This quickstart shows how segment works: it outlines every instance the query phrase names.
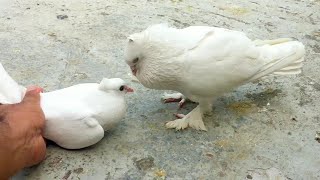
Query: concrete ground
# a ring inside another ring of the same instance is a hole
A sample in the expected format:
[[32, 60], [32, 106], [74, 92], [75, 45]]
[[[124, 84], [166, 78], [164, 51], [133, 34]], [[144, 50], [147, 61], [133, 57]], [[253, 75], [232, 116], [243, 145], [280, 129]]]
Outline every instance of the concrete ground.
[[[129, 69], [124, 61], [123, 50], [126, 37], [131, 33], [140, 31], [153, 23], [168, 22], [178, 27], [193, 25], [204, 25], [217, 26], [244, 31], [252, 38], [265, 38], [294, 37], [306, 45], [306, 62], [302, 74], [297, 76], [277, 77], [268, 77], [258, 82], [246, 85], [214, 101], [214, 116], [206, 118], [205, 122], [208, 132], [200, 132], [190, 129], [178, 132], [165, 129], [164, 123], [175, 118], [171, 115], [177, 111], [177, 104], [163, 104], [160, 100], [163, 91], [150, 90], [132, 82], [129, 83], [136, 89], [136, 93], [128, 96], [129, 109], [126, 117], [115, 130], [107, 133], [104, 139], [93, 147], [75, 151], [69, 151], [52, 144], [48, 145], [47, 158], [41, 165], [24, 170], [14, 179], [164, 179], [271, 179], [275, 177], [286, 179], [320, 179], [320, 144], [315, 139], [316, 131], [320, 130], [319, 124], [320, 88], [319, 66], [320, 62], [320, 0], [287, 0], [283, 1], [263, 0], [240, 1], [210, 0], [195, 1], [189, 0], [93, 0], [89, 1], [79, 0], [17, 0], [12, 2], [8, 8], [0, 7], [0, 60], [15, 80], [24, 85], [37, 84], [49, 91], [84, 82], [98, 82], [104, 77], [121, 77], [129, 82]], [[181, 112], [189, 112], [196, 104], [189, 104]]]

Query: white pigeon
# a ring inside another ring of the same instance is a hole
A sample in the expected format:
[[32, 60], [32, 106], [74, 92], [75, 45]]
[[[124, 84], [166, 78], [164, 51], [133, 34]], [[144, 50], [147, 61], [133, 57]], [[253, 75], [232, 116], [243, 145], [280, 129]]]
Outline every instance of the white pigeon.
[[181, 118], [166, 123], [166, 128], [174, 128], [178, 130], [190, 127], [200, 130], [207, 130], [203, 122], [203, 114], [212, 112], [212, 102], [214, 98], [232, 90], [243, 84], [253, 81], [270, 74], [286, 75], [293, 74], [299, 74], [303, 65], [305, 50], [303, 43], [286, 38], [271, 40], [251, 40], [242, 32], [222, 28], [203, 26], [192, 26], [182, 29], [177, 29], [164, 24], [157, 24], [149, 27], [144, 31], [130, 35], [126, 47], [125, 58], [133, 73], [142, 85], [149, 88], [163, 90], [172, 90], [177, 91], [181, 94], [167, 95], [166, 98], [173, 98], [182, 99], [181, 103], [187, 98], [200, 104], [185, 116], [180, 114], [177, 116]]
[[[134, 91], [121, 79], [117, 78], [108, 79], [104, 78], [100, 83], [92, 83], [80, 84], [54, 91], [41, 94], [41, 107], [43, 110], [46, 120], [44, 133], [44, 137], [53, 141], [58, 144], [58, 145], [67, 149], [78, 149], [90, 146], [100, 141], [104, 136], [104, 132], [115, 126], [125, 116], [127, 107], [125, 99], [125, 93]], [[12, 104], [21, 102], [27, 89], [18, 85], [8, 74], [0, 63], [0, 103], [5, 104]]]

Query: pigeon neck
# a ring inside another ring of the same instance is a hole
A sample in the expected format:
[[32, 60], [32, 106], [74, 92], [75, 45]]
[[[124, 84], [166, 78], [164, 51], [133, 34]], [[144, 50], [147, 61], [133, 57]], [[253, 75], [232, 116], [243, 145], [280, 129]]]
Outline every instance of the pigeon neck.
[[160, 58], [148, 58], [146, 63], [142, 63], [137, 73], [137, 77], [143, 85], [149, 88], [156, 89], [170, 90], [174, 90], [178, 87], [181, 80], [182, 72], [182, 67], [179, 61], [175, 58], [166, 58], [168, 59]]

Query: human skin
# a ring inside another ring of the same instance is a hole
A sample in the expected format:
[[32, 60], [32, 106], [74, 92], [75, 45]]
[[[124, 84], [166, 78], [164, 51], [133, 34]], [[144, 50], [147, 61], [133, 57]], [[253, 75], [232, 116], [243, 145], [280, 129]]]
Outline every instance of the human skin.
[[0, 180], [8, 179], [20, 170], [24, 168], [40, 163], [45, 158], [46, 150], [46, 145], [43, 137], [42, 136], [45, 120], [43, 112], [40, 106], [40, 93], [43, 89], [36, 87], [32, 87], [28, 89], [24, 98], [21, 103], [6, 105], [0, 104]]

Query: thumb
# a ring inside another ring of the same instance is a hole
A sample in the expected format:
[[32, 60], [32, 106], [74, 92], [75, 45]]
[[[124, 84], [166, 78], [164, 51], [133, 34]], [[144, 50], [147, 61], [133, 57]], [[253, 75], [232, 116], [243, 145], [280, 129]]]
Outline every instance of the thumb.
[[42, 92], [42, 88], [37, 88], [31, 87], [33, 88], [28, 88], [26, 93], [22, 101], [22, 103], [33, 103], [40, 104], [40, 92]]

